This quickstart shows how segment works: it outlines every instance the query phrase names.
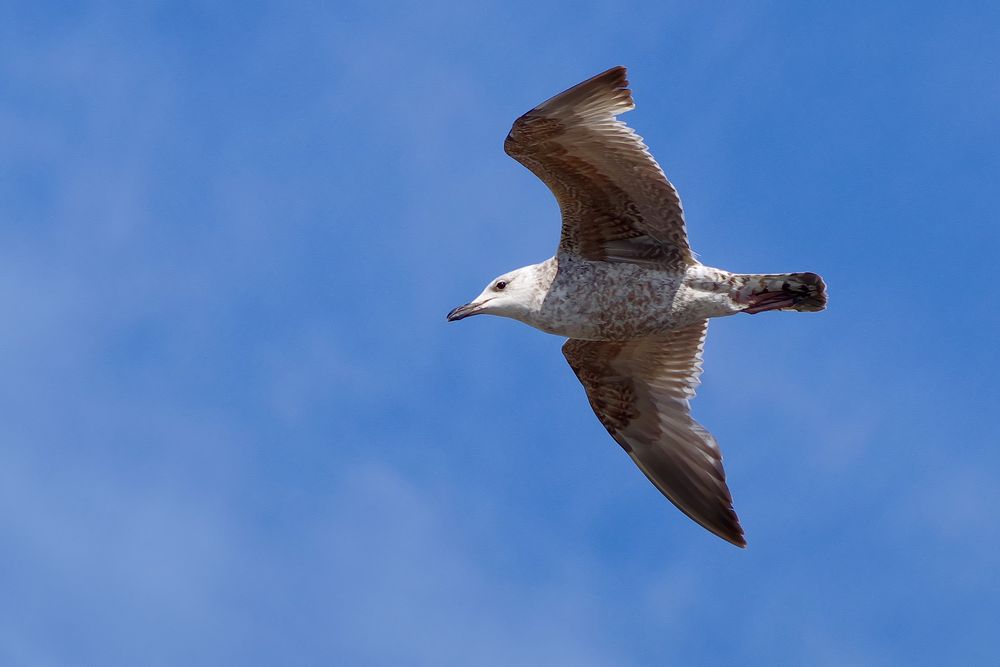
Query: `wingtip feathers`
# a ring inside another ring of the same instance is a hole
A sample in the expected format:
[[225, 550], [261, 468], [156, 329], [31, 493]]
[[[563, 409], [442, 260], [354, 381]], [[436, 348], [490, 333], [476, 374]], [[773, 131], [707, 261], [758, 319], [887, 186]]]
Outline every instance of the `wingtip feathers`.
[[627, 69], [623, 66], [616, 66], [592, 77], [547, 100], [533, 110], [535, 112], [556, 113], [563, 110], [570, 110], [577, 115], [586, 116], [594, 114], [608, 113], [613, 116], [633, 109], [635, 105], [631, 93], [627, 76]]

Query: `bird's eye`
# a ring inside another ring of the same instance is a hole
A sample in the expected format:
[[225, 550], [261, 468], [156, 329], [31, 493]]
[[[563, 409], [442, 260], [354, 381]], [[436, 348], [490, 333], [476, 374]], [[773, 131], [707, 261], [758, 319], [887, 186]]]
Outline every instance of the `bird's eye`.
[[496, 283], [494, 287], [497, 291], [501, 291], [505, 289], [507, 285], [506, 281], [501, 280]]

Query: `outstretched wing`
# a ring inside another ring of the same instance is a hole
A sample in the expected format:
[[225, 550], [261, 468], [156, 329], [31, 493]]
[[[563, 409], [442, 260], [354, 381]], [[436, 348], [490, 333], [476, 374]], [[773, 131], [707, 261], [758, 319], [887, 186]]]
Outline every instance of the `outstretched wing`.
[[515, 122], [505, 142], [505, 151], [539, 177], [557, 197], [562, 216], [562, 231], [559, 252], [597, 261], [621, 261], [643, 263], [680, 271], [694, 262], [687, 238], [680, 198], [638, 135], [615, 117], [634, 108], [624, 67], [615, 67], [550, 99], [521, 117]]
[[628, 341], [589, 341], [570, 339], [563, 347], [564, 355], [584, 387], [591, 405], [602, 424], [656, 487], [678, 508], [703, 527], [735, 545], [742, 547], [746, 544], [725, 478], [720, 449], [711, 434], [690, 417], [689, 399], [694, 396], [701, 372], [701, 356], [707, 325], [706, 321], [665, 334]]

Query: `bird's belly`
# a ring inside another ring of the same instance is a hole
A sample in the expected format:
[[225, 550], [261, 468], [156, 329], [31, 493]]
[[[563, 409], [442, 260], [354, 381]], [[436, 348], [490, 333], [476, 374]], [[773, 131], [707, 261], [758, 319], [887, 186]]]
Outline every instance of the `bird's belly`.
[[530, 325], [557, 335], [586, 340], [625, 340], [647, 336], [682, 327], [711, 316], [695, 303], [693, 291], [684, 285], [681, 277], [656, 271], [640, 270], [630, 265], [598, 265], [557, 277]]

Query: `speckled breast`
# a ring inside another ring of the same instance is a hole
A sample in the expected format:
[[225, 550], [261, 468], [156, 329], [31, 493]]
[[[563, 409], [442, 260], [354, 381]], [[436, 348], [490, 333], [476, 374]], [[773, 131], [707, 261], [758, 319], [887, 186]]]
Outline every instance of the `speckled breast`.
[[646, 336], [687, 325], [706, 316], [691, 308], [696, 295], [685, 283], [684, 276], [627, 263], [575, 261], [561, 263], [550, 287], [531, 323], [538, 328], [557, 335], [590, 340], [622, 340]]

